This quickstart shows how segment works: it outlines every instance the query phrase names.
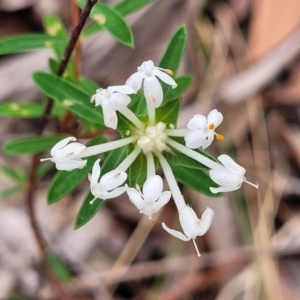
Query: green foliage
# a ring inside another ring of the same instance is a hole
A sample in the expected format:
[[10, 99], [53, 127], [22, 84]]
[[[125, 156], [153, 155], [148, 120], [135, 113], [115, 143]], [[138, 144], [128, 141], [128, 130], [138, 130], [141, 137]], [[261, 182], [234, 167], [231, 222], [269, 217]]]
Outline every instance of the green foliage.
[[136, 185], [137, 184], [142, 187], [147, 178], [147, 161], [146, 156], [142, 153], [139, 154], [139, 155], [133, 163], [128, 170], [128, 185], [131, 187], [135, 187]]
[[72, 278], [72, 277], [67, 266], [59, 256], [52, 252], [48, 252], [46, 256], [46, 258], [53, 271], [58, 277], [62, 282], [67, 283], [71, 282]]
[[[88, 193], [83, 202], [76, 218], [74, 228], [77, 229], [81, 227], [87, 223], [98, 211], [104, 202], [103, 200], [99, 199], [95, 200], [91, 205], [90, 201], [94, 199], [94, 196], [90, 193]], [[119, 148], [112, 151], [109, 154], [101, 167], [101, 176], [112, 170], [117, 168], [117, 167], [125, 158], [127, 156], [128, 148], [126, 145], [125, 147]]]
[[[94, 163], [97, 158], [97, 154], [96, 156], [92, 156], [87, 158], [87, 163], [85, 167], [81, 169], [76, 169], [70, 172], [68, 171], [58, 171], [52, 180], [49, 188], [47, 197], [48, 201], [48, 204], [52, 204], [60, 200], [71, 192], [86, 178], [88, 174], [91, 170]], [[87, 146], [91, 146], [106, 142], [105, 138], [100, 136], [90, 141]]]
[[95, 21], [108, 32], [117, 40], [121, 43], [130, 47], [134, 46], [133, 34], [130, 28], [120, 14], [114, 9], [102, 3], [97, 3], [93, 8], [91, 12], [91, 18]]
[[166, 102], [162, 105], [156, 109], [156, 122], [162, 122], [166, 124], [166, 125], [170, 125], [171, 124], [176, 125], [180, 109], [180, 98], [176, 98], [171, 101]]
[[50, 149], [57, 143], [61, 140], [67, 136], [64, 135], [49, 135], [47, 136], [22, 138], [11, 141], [4, 144], [3, 149], [6, 154], [13, 155], [32, 154], [47, 151]]
[[186, 25], [181, 25], [174, 34], [170, 41], [166, 50], [159, 64], [160, 67], [163, 68], [173, 70], [175, 76], [177, 72], [182, 59], [183, 54], [186, 46], [187, 36]]
[[22, 35], [10, 36], [0, 40], [0, 55], [17, 53], [35, 50], [45, 48], [51, 48], [58, 45], [61, 45], [65, 47], [67, 43], [67, 39], [63, 37], [56, 36], [52, 36], [47, 34], [24, 34]]
[[171, 88], [167, 89], [166, 94], [165, 92], [164, 98], [167, 101], [174, 98], [179, 97], [186, 91], [193, 81], [193, 76], [185, 75], [187, 76], [182, 76], [175, 78], [176, 84], [177, 82], [177, 87], [173, 89]]
[[33, 79], [34, 81], [41, 91], [64, 107], [71, 111], [79, 117], [83, 119], [91, 122], [97, 124], [104, 125], [102, 112], [100, 110], [96, 110], [94, 106], [90, 104], [90, 99], [91, 95], [85, 92], [80, 88], [68, 80], [53, 74], [41, 72], [37, 72], [33, 74]]
[[[114, 8], [116, 12], [118, 12], [120, 16], [125, 17], [137, 11], [148, 4], [152, 2], [151, 0], [124, 0], [116, 5]], [[90, 36], [102, 30], [103, 28], [101, 25], [96, 22], [94, 22], [84, 31], [83, 35], [86, 37]], [[81, 7], [83, 7], [85, 2], [84, 0], [77, 0], [77, 1]]]
[[2, 165], [0, 165], [0, 172], [4, 174], [15, 182], [18, 183], [24, 183], [26, 179], [26, 174], [24, 170], [20, 169], [16, 170], [8, 166]]

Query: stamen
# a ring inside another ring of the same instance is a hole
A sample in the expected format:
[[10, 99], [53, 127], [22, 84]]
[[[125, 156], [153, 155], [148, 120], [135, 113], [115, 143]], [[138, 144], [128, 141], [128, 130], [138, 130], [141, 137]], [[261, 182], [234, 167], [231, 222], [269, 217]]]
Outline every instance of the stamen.
[[248, 184], [256, 188], [257, 190], [259, 186], [259, 184], [255, 184], [250, 182], [245, 179], [247, 178], [244, 178], [243, 181]]
[[44, 158], [39, 160], [42, 162], [45, 161], [52, 160], [52, 158]]
[[97, 198], [96, 196], [95, 198], [88, 203], [93, 204], [94, 202]]
[[211, 130], [214, 130], [215, 128], [215, 127], [214, 123], [212, 123], [207, 127]]
[[194, 244], [195, 250], [196, 248], [197, 256], [200, 257], [201, 257], [201, 255], [196, 244], [195, 239], [192, 239]]
[[88, 180], [91, 181], [92, 175], [90, 172], [88, 175]]
[[173, 76], [174, 74], [174, 72], [173, 71], [169, 69], [165, 69], [165, 71], [168, 75]]
[[224, 140], [224, 136], [221, 134], [216, 134], [216, 138], [219, 142], [220, 141]]
[[90, 103], [93, 103], [95, 101], [96, 95], [94, 95], [96, 94], [92, 95], [90, 99]]

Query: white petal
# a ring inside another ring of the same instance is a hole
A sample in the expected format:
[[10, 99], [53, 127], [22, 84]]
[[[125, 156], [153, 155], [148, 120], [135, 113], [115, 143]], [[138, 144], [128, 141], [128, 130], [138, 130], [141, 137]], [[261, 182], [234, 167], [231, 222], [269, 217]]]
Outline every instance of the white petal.
[[118, 119], [116, 112], [110, 102], [106, 100], [102, 102], [102, 106], [104, 118], [104, 122], [107, 127], [114, 129], [116, 129], [117, 125]]
[[91, 187], [93, 187], [94, 188], [97, 184], [98, 186], [99, 181], [99, 178], [101, 174], [100, 159], [99, 159], [95, 161], [92, 169], [92, 173], [90, 183]]
[[170, 234], [179, 239], [185, 241], [189, 241], [191, 238], [186, 237], [184, 234], [178, 231], [171, 229], [167, 226], [166, 227], [165, 223], [162, 223], [162, 227]]
[[77, 142], [73, 142], [58, 150], [50, 151], [52, 152], [51, 155], [53, 156], [54, 160], [62, 158], [60, 159], [62, 159], [66, 160], [71, 159], [79, 154], [82, 150], [86, 148], [86, 146], [82, 144]]
[[173, 78], [171, 76], [164, 72], [160, 70], [155, 68], [152, 73], [152, 74], [156, 76], [161, 80], [167, 84], [171, 86], [173, 87], [171, 88], [175, 88], [177, 85], [177, 84]]
[[117, 170], [113, 170], [103, 175], [100, 181], [100, 184], [108, 191], [112, 190], [119, 186], [125, 182], [127, 178], [127, 174], [124, 172], [122, 172]]
[[136, 91], [137, 91], [141, 88], [143, 79], [145, 78], [145, 74], [142, 72], [137, 72], [133, 74], [127, 79], [127, 80], [125, 84], [131, 87]]
[[127, 95], [120, 93], [116, 92], [118, 93], [114, 93], [109, 101], [114, 110], [120, 110], [125, 107], [131, 102], [131, 98]]
[[213, 219], [214, 213], [212, 209], [208, 208], [207, 208], [202, 215], [199, 225], [198, 223], [193, 229], [193, 237], [196, 238], [196, 236], [201, 236], [205, 234], [210, 227]]
[[136, 189], [132, 188], [128, 188], [127, 191], [127, 193], [129, 197], [129, 199], [139, 210], [143, 208], [145, 204], [145, 202], [138, 191]]
[[163, 98], [163, 93], [162, 88], [160, 83], [156, 77], [152, 76], [153, 77], [146, 77], [144, 81], [144, 91], [145, 97], [147, 101], [148, 105], [149, 105], [156, 108], [160, 106], [162, 102]]
[[103, 197], [102, 199], [104, 200], [118, 197], [119, 196], [125, 192], [127, 188], [127, 187], [123, 186], [125, 187], [119, 187], [109, 192], [108, 191], [104, 191], [103, 193]]
[[226, 168], [232, 172], [240, 175], [243, 176], [245, 175], [246, 171], [243, 167], [238, 164], [229, 156], [225, 154], [223, 154], [219, 156], [218, 159]]
[[214, 131], [210, 130], [206, 133], [206, 138], [202, 145], [202, 148], [205, 149], [210, 146], [214, 139]]
[[96, 90], [95, 99], [95, 104], [96, 106], [101, 105], [103, 101], [105, 101], [111, 97], [110, 92], [106, 89], [101, 89], [103, 88]]
[[187, 127], [189, 129], [204, 129], [204, 128], [206, 124], [206, 117], [202, 115], [198, 114], [195, 114], [192, 119], [188, 122]]
[[213, 110], [208, 114], [207, 119], [207, 123], [209, 124], [213, 123], [215, 126], [215, 127], [219, 126], [223, 119], [223, 117], [222, 113], [218, 112], [219, 111], [215, 109]]
[[123, 85], [121, 86], [111, 86], [107, 88], [108, 91], [112, 93], [117, 92], [124, 94], [135, 94], [136, 92], [131, 86], [127, 85]]
[[171, 193], [170, 191], [166, 191], [164, 192], [163, 192], [156, 203], [156, 207], [158, 208], [157, 211], [162, 207], [168, 203], [171, 197]]
[[190, 207], [186, 205], [179, 211], [179, 218], [181, 226], [186, 236], [190, 238], [193, 238], [193, 229], [195, 226], [198, 219], [198, 218], [194, 210]]
[[144, 184], [143, 189], [143, 194], [145, 198], [149, 201], [153, 201], [151, 202], [158, 200], [162, 192], [163, 186], [163, 182], [161, 177], [157, 175], [155, 175], [150, 177], [149, 177]]
[[242, 177], [238, 174], [233, 173], [225, 168], [218, 168], [209, 171], [209, 174], [212, 180], [221, 186], [228, 187], [235, 187], [241, 185], [241, 184], [243, 181], [243, 177]]
[[221, 187], [213, 188], [215, 187], [210, 187], [210, 191], [215, 194], [223, 192], [229, 192], [234, 191], [240, 188], [241, 184], [240, 185], [231, 187]]
[[86, 165], [87, 161], [88, 160], [83, 160], [79, 159], [77, 160], [68, 160], [57, 163], [56, 162], [56, 167], [58, 170], [71, 171], [75, 169], [81, 169]]
[[200, 130], [192, 130], [187, 133], [184, 137], [185, 143], [187, 148], [194, 149], [201, 147], [206, 141], [206, 135], [203, 131], [199, 129]]
[[74, 137], [70, 137], [66, 138], [62, 140], [56, 144], [54, 146], [51, 150], [50, 152], [51, 156], [54, 150], [55, 151], [59, 150], [65, 146], [71, 141], [76, 141], [76, 138]]
[[148, 60], [148, 61], [143, 62], [141, 66], [137, 68], [139, 69], [137, 70], [140, 70], [146, 72], [144, 71], [149, 71], [150, 69], [150, 71], [155, 67], [153, 62], [152, 60]]

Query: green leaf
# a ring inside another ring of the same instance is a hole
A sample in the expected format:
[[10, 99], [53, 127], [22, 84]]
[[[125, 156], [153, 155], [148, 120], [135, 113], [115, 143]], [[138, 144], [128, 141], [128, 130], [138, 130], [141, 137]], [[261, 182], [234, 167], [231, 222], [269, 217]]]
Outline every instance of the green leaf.
[[51, 48], [57, 45], [67, 45], [67, 39], [62, 37], [57, 36], [53, 36], [45, 34], [25, 34], [23, 35], [10, 36], [0, 40], [0, 55], [16, 53], [24, 52], [38, 49], [43, 48]]
[[136, 129], [136, 126], [130, 121], [128, 119], [118, 112], [117, 113], [118, 119], [118, 123], [117, 128], [122, 138], [128, 137], [132, 132], [132, 131]]
[[131, 101], [128, 107], [137, 115], [142, 115], [147, 114], [147, 111], [146, 100], [143, 94], [138, 92], [137, 94], [130, 95]]
[[[48, 204], [52, 204], [60, 200], [67, 195], [72, 191], [86, 178], [88, 174], [91, 170], [94, 163], [98, 156], [97, 155], [87, 158], [87, 163], [85, 167], [81, 169], [76, 169], [72, 171], [58, 171], [52, 180], [49, 188], [47, 198]], [[107, 140], [101, 136], [94, 139], [87, 144], [87, 146], [91, 146], [103, 143]]]
[[48, 96], [81, 118], [96, 124], [100, 124], [104, 126], [103, 119], [102, 111], [98, 109], [98, 111], [90, 101], [91, 96], [73, 83], [56, 75], [48, 73], [41, 72], [37, 72], [33, 74], [33, 79], [42, 92], [43, 92]]
[[174, 76], [176, 74], [182, 59], [183, 53], [185, 49], [187, 38], [187, 36], [186, 25], [181, 25], [174, 34], [170, 41], [161, 61], [159, 65], [161, 68], [168, 69], [172, 70], [174, 72]]
[[95, 94], [97, 89], [99, 89], [99, 85], [95, 82], [85, 77], [81, 77], [79, 80], [79, 85], [83, 91], [90, 95], [91, 95]]
[[14, 181], [18, 183], [24, 183], [26, 180], [26, 175], [25, 171], [21, 169], [17, 170], [15, 170], [10, 167], [4, 165], [0, 165], [0, 172], [6, 175], [6, 176], [10, 178]]
[[0, 199], [2, 200], [10, 196], [15, 193], [20, 192], [24, 189], [20, 186], [14, 186], [16, 187], [9, 188], [4, 190], [0, 192]]
[[0, 116], [5, 117], [27, 118], [38, 118], [42, 115], [43, 111], [44, 110], [43, 105], [39, 104], [27, 103], [23, 103], [9, 102], [11, 103], [6, 103], [0, 104]]
[[177, 83], [177, 87], [173, 89], [171, 88], [168, 89], [164, 96], [165, 101], [166, 101], [173, 98], [179, 97], [186, 91], [193, 81], [193, 76], [185, 75], [187, 76], [182, 76], [175, 79], [176, 83]]
[[[78, 229], [87, 223], [98, 211], [104, 202], [103, 200], [99, 199], [95, 200], [91, 205], [90, 201], [94, 199], [94, 196], [90, 193], [88, 193], [83, 202], [80, 209], [75, 221], [74, 229]], [[101, 176], [110, 171], [114, 169], [124, 160], [127, 155], [128, 150], [128, 146], [124, 146], [126, 147], [119, 148], [112, 151], [109, 154], [101, 167]]]
[[[116, 5], [114, 8], [122, 17], [125, 17], [137, 11], [148, 4], [152, 2], [151, 0], [124, 0]], [[103, 27], [94, 21], [84, 32], [83, 35], [84, 37], [88, 37], [98, 32], [103, 29]], [[77, 1], [81, 7], [83, 7], [86, 1], [78, 0]]]
[[170, 100], [166, 102], [158, 108], [156, 110], [156, 122], [162, 122], [168, 125], [172, 124], [175, 125], [177, 124], [178, 114], [179, 116], [180, 107], [181, 103], [180, 102], [180, 98], [175, 98], [172, 100]]
[[54, 272], [62, 282], [66, 283], [71, 282], [72, 278], [72, 277], [67, 266], [59, 256], [52, 252], [48, 252], [46, 256], [46, 258], [49, 264]]
[[31, 154], [38, 153], [46, 151], [48, 151], [57, 143], [61, 140], [67, 136], [65, 135], [48, 135], [50, 136], [33, 137], [17, 139], [6, 143], [4, 144], [3, 149], [6, 154], [13, 155]]
[[60, 19], [56, 15], [48, 14], [50, 15], [46, 15], [43, 20], [43, 24], [46, 32], [51, 36], [57, 36], [62, 37], [66, 39], [68, 38], [68, 34], [66, 29], [64, 25]]
[[97, 22], [101, 26], [106, 30], [117, 40], [121, 43], [130, 47], [134, 46], [133, 34], [130, 28], [120, 14], [114, 9], [102, 3], [97, 3], [93, 8], [91, 12], [91, 18]]
[[53, 169], [54, 166], [52, 162], [48, 161], [46, 161], [42, 163], [38, 166], [36, 174], [37, 178], [43, 178], [49, 171]]
[[131, 187], [135, 187], [137, 183], [141, 188], [143, 185], [147, 178], [147, 161], [146, 157], [144, 153], [140, 153], [138, 157], [136, 159], [132, 164], [128, 170], [128, 185]]

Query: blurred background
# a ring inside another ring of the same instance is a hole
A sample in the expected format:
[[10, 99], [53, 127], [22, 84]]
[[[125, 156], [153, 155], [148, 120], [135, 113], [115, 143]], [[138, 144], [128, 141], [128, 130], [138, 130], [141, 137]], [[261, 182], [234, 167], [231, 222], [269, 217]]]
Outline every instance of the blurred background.
[[[152, 222], [141, 216], [134, 206], [125, 197], [108, 201], [88, 224], [77, 230], [73, 230], [74, 219], [89, 187], [87, 180], [70, 195], [58, 203], [48, 207], [46, 197], [49, 183], [54, 173], [54, 169], [38, 183], [35, 195], [35, 209], [40, 229], [47, 242], [47, 247], [56, 255], [47, 259], [59, 275], [52, 270], [45, 272], [44, 259], [34, 237], [23, 191], [13, 194], [0, 201], [0, 300], [78, 299], [83, 300], [96, 299], [229, 300], [233, 299], [254, 300], [300, 300], [300, 123], [300, 0], [214, 0], [208, 1], [190, 0], [155, 1], [127, 19], [134, 31], [136, 47], [131, 49], [117, 43], [107, 34], [102, 32], [84, 41], [82, 55], [82, 73], [102, 86], [123, 84], [143, 61], [150, 59], [157, 64], [173, 33], [182, 23], [186, 23], [189, 37], [187, 47], [179, 73], [193, 75], [195, 80], [183, 97], [179, 126], [184, 127], [195, 113], [206, 114], [215, 107], [224, 114], [224, 120], [218, 131], [226, 137], [222, 142], [215, 141], [207, 150], [215, 156], [226, 152], [247, 170], [246, 176], [249, 181], [260, 184], [258, 190], [246, 184], [238, 191], [229, 193], [219, 198], [208, 198], [181, 185], [185, 198], [201, 216], [207, 205], [215, 211], [214, 223], [206, 235], [197, 239], [202, 258], [197, 257], [192, 242], [183, 243], [167, 234], [161, 227], [162, 221], [174, 228], [179, 228], [177, 211], [171, 201]], [[39, 32], [43, 31], [42, 20], [45, 15], [51, 13], [58, 15], [70, 30], [72, 25], [71, 0], [0, 0], [0, 37], [18, 33]], [[42, 96], [31, 80], [31, 72], [38, 70], [47, 70], [47, 61], [51, 54], [50, 49], [0, 57], [0, 101], [41, 102]], [[34, 135], [39, 124], [37, 120], [1, 118], [0, 144], [16, 138]], [[31, 156], [10, 157], [0, 153], [0, 163], [18, 168], [29, 169]], [[12, 187], [14, 182], [0, 172], [0, 190]], [[55, 124], [50, 123], [45, 133], [55, 133]], [[113, 5], [118, 1], [103, 1]]]

